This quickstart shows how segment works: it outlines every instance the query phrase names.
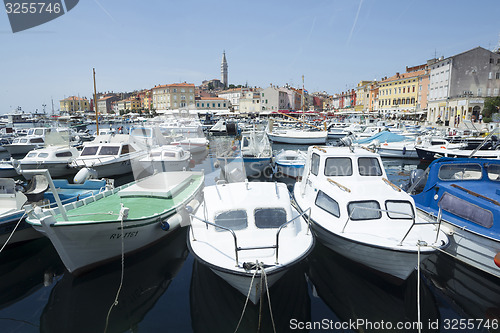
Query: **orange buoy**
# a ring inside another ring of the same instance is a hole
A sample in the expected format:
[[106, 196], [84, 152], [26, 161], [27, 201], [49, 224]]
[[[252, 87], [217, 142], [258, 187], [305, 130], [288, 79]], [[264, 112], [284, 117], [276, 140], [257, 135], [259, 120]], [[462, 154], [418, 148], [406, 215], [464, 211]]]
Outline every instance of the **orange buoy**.
[[494, 258], [494, 261], [497, 266], [500, 267], [500, 252], [496, 254]]
[[446, 147], [444, 146], [442, 146], [439, 148], [446, 149]]

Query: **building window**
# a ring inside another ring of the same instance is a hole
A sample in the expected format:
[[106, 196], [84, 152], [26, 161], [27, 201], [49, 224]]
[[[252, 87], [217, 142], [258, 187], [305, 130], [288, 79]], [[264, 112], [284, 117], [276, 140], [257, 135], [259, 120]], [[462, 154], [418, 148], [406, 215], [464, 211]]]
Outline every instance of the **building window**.
[[497, 72], [496, 75], [496, 79], [500, 79], [500, 72]]
[[489, 72], [489, 74], [488, 79], [492, 79], [493, 77], [493, 72]]

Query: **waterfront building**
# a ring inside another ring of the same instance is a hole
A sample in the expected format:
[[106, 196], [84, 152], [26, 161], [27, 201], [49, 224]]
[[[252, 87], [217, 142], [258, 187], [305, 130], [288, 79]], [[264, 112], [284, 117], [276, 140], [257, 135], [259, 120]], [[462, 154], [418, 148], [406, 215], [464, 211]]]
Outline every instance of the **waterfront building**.
[[481, 47], [475, 48], [447, 58], [442, 57], [430, 66], [429, 93], [427, 119], [432, 122], [440, 120], [447, 125], [455, 124], [457, 117], [460, 121], [467, 120], [476, 121], [484, 108], [484, 98], [500, 96], [500, 54], [485, 49]]
[[359, 112], [366, 112], [369, 110], [370, 94], [369, 92], [372, 81], [362, 81], [358, 83], [356, 91], [356, 103], [354, 107], [354, 111]]
[[418, 70], [413, 69], [409, 72], [405, 73], [399, 73], [389, 78], [384, 78], [379, 84], [379, 88], [378, 111], [385, 116], [401, 115], [408, 114], [415, 114], [417, 105], [419, 77], [425, 74], [425, 69], [419, 69], [424, 67], [417, 66]]
[[75, 96], [71, 96], [60, 101], [60, 111], [62, 112], [66, 112], [71, 113], [69, 112], [84, 111], [90, 111], [89, 102], [86, 98], [82, 98]]
[[368, 111], [371, 112], [378, 112], [379, 110], [378, 106], [379, 94], [379, 85], [377, 81], [374, 81], [369, 85], [368, 90]]
[[99, 114], [108, 114], [112, 112], [112, 102], [117, 101], [120, 99], [117, 94], [106, 94], [99, 98], [97, 104], [97, 110]]
[[261, 102], [261, 111], [269, 111], [273, 112], [282, 111], [289, 111], [291, 108], [291, 102], [289, 98], [288, 92], [284, 89], [276, 86], [271, 85], [271, 86], [262, 90], [260, 94]]
[[174, 83], [176, 84], [171, 84], [155, 86], [152, 90], [153, 98], [153, 109], [159, 112], [175, 109], [193, 107], [195, 106], [195, 88], [194, 84], [190, 83]]
[[229, 101], [225, 99], [218, 97], [197, 97], [195, 98], [196, 104], [196, 109], [201, 110], [208, 112], [228, 112], [229, 110]]
[[242, 97], [240, 99], [239, 104], [240, 102], [239, 112], [242, 113], [260, 113], [262, 110], [261, 95], [260, 93], [261, 89], [258, 90], [256, 89], [253, 90], [244, 92]]

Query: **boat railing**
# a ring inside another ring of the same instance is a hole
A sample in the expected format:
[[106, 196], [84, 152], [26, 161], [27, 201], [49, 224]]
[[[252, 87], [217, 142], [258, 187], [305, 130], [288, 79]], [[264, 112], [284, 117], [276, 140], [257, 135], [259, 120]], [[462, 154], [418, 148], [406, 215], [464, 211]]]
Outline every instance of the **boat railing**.
[[[191, 223], [193, 218], [194, 218], [204, 223], [208, 226], [209, 225], [228, 231], [232, 234], [234, 240], [235, 250], [235, 255], [236, 267], [238, 267], [238, 261], [239, 263], [238, 254], [239, 251], [251, 250], [270, 249], [276, 249], [276, 257], [275, 264], [279, 264], [279, 237], [282, 229], [292, 222], [304, 216], [307, 216], [308, 233], [310, 229], [310, 207], [299, 215], [284, 223], [279, 227], [276, 233], [276, 245], [263, 246], [243, 247], [239, 247], [237, 237], [235, 232], [230, 228], [219, 225], [208, 221], [198, 217], [190, 213]], [[191, 227], [192, 236], [195, 241], [194, 229]]]
[[440, 218], [435, 222], [428, 221], [424, 222], [416, 222], [415, 215], [403, 212], [396, 211], [377, 208], [365, 207], [354, 207], [349, 215], [347, 220], [343, 227], [341, 232], [344, 233], [347, 225], [352, 219], [352, 216], [357, 209], [375, 211], [396, 214], [403, 215], [411, 218], [412, 222], [411, 226], [409, 228], [401, 240], [397, 245], [401, 246], [406, 238], [413, 228], [414, 226], [419, 225], [423, 225], [436, 224], [438, 225], [437, 229], [437, 233], [435, 242], [438, 240], [441, 223], [441, 219]]

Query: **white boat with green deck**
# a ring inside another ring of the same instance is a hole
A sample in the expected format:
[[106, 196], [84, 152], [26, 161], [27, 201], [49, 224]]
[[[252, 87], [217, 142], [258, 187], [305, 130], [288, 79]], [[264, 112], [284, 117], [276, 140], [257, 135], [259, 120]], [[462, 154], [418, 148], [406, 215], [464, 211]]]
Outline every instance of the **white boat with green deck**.
[[95, 266], [148, 246], [158, 241], [171, 231], [179, 227], [187, 216], [187, 211], [192, 211], [197, 209], [204, 184], [204, 172], [179, 171], [159, 173], [135, 182], [102, 192], [94, 196], [56, 208], [44, 210], [37, 208], [29, 213], [27, 222], [50, 239], [66, 267], [71, 273], [78, 274]]

